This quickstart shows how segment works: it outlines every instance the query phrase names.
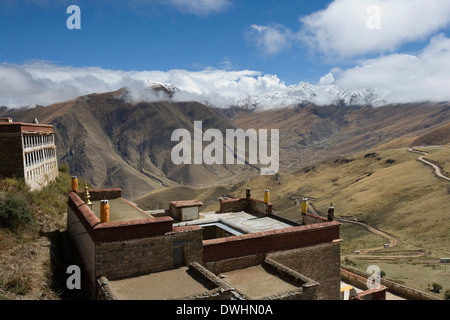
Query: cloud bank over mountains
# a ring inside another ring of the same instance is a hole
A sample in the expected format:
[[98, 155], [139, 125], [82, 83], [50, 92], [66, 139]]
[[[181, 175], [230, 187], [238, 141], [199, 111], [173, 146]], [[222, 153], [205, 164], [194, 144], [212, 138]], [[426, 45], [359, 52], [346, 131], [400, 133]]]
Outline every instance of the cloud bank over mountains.
[[[176, 87], [177, 91], [172, 97], [175, 101], [194, 100], [219, 107], [227, 107], [234, 105], [270, 108], [292, 105], [306, 101], [321, 105], [338, 103], [351, 104], [370, 104], [377, 106], [388, 103], [405, 103], [419, 101], [450, 101], [450, 40], [442, 30], [450, 25], [450, 0], [334, 0], [324, 9], [299, 18], [299, 26], [297, 30], [275, 23], [264, 25], [249, 24], [245, 37], [261, 52], [274, 58], [282, 52], [297, 50], [301, 44], [316, 59], [329, 62], [330, 70], [314, 83], [287, 84], [275, 74], [266, 74], [257, 70], [237, 70], [208, 68], [200, 71], [174, 70], [161, 71], [149, 70], [123, 71], [90, 66], [80, 67], [59, 65], [48, 61], [32, 61], [21, 64], [0, 63], [0, 106], [17, 107], [35, 104], [46, 105], [71, 99], [82, 95], [112, 91], [127, 87], [133, 100], [153, 101], [166, 98], [147, 88], [155, 82]], [[233, 0], [203, 0], [199, 1], [172, 0], [163, 3], [187, 14], [208, 15], [224, 11], [233, 6]], [[399, 47], [413, 42], [421, 42], [422, 50], [408, 53], [398, 53]], [[162, 4], [162, 0], [131, 0], [126, 6]]]
[[450, 39], [443, 34], [439, 34], [431, 39], [427, 47], [416, 55], [392, 54], [361, 61], [355, 68], [343, 69], [333, 68], [316, 83], [302, 83], [287, 86], [277, 75], [264, 74], [254, 70], [241, 70], [235, 71], [216, 69], [207, 69], [199, 71], [176, 70], [162, 71], [132, 71], [110, 70], [97, 67], [83, 67], [61, 66], [46, 61], [32, 61], [21, 65], [0, 63], [0, 106], [17, 107], [35, 104], [45, 105], [72, 99], [81, 95], [113, 91], [126, 86], [135, 100], [154, 101], [163, 98], [147, 88], [154, 83], [170, 84], [179, 89], [172, 99], [179, 100], [194, 100], [220, 107], [227, 107], [231, 105], [257, 105], [263, 108], [278, 107], [308, 101], [321, 105], [336, 103], [339, 99], [349, 103], [371, 103], [376, 106], [387, 103], [404, 103], [418, 101], [450, 101]]

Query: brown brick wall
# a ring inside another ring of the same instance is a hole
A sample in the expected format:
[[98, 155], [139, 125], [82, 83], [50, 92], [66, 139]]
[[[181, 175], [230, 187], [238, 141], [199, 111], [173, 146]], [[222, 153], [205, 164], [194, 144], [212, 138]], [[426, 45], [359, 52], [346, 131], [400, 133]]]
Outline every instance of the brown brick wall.
[[270, 203], [265, 203], [264, 201], [257, 199], [250, 198], [249, 204], [248, 202], [249, 210], [252, 212], [257, 212], [261, 214], [267, 215], [271, 213], [272, 213], [272, 206], [274, 206]]
[[76, 193], [69, 193], [67, 227], [69, 235], [82, 260], [82, 268], [87, 279], [88, 294], [94, 292], [97, 279], [102, 276], [113, 279], [169, 269], [173, 268], [173, 246], [179, 246], [183, 248], [185, 265], [194, 262], [202, 262], [203, 256], [202, 243], [203, 239], [202, 230], [199, 226], [172, 227], [172, 221], [171, 217], [166, 217], [110, 223], [101, 223], [92, 211]]
[[241, 269], [257, 265], [262, 264], [267, 254], [255, 254], [253, 255], [249, 255], [241, 257], [226, 259], [216, 261], [212, 261], [205, 263], [205, 267], [209, 270], [215, 274], [225, 273], [234, 270]]
[[[437, 300], [439, 299], [428, 294], [412, 288], [407, 287], [401, 284], [382, 278], [381, 281], [381, 285], [385, 287], [390, 291], [398, 295], [407, 299], [414, 300]], [[370, 275], [370, 274], [348, 266], [342, 266], [341, 275], [352, 284], [354, 284], [351, 281], [358, 278], [361, 279], [367, 279]], [[366, 287], [365, 283], [362, 284]], [[358, 285], [356, 282], [355, 286]]]
[[[18, 177], [16, 178], [24, 177], [24, 168], [23, 153], [21, 135], [20, 133], [0, 133], [0, 157], [1, 161], [0, 170], [0, 176], [7, 177]], [[0, 124], [0, 128], [2, 127]]]
[[305, 218], [304, 220], [306, 225], [319, 223], [322, 222], [327, 222], [328, 220], [327, 218], [316, 215], [314, 215], [307, 213], [304, 218]]
[[247, 201], [246, 197], [241, 199], [237, 199], [221, 200], [220, 203], [220, 211], [217, 213], [237, 212], [243, 211], [246, 209], [247, 205]]
[[[53, 127], [49, 125], [39, 125], [19, 123], [0, 123], [0, 159], [2, 164], [0, 167], [0, 176], [9, 177], [25, 178], [25, 181], [32, 190], [40, 189], [50, 181], [52, 181], [59, 175], [56, 157], [50, 158], [47, 156], [46, 160], [40, 159], [42, 161], [32, 166], [25, 167], [25, 160], [26, 158], [23, 143], [23, 133], [36, 135], [45, 134], [54, 134]], [[43, 149], [55, 148], [51, 145], [41, 146], [39, 145], [30, 152], [29, 148], [27, 153], [32, 152], [41, 152], [41, 157], [43, 154]]]
[[[116, 198], [121, 198], [122, 194], [121, 189], [117, 188], [113, 189], [99, 189], [91, 190], [93, 189], [88, 190], [91, 197], [91, 201], [99, 201], [104, 199], [109, 200], [118, 199]], [[79, 190], [76, 194], [82, 199], [84, 199], [84, 186], [79, 186]]]
[[340, 277], [340, 257], [339, 230], [340, 225], [337, 221], [317, 223], [309, 225], [203, 241], [203, 230], [197, 226], [172, 227], [172, 218], [166, 217], [102, 224], [80, 197], [72, 191], [69, 195], [68, 222], [69, 234], [83, 260], [83, 267], [89, 274], [89, 280], [95, 286], [97, 279], [102, 276], [112, 279], [171, 269], [174, 264], [173, 257], [174, 247], [182, 246], [186, 265], [193, 262], [203, 263], [212, 272], [235, 269], [260, 263], [266, 256], [319, 283], [316, 293], [318, 299], [339, 299]]
[[95, 273], [95, 245], [90, 236], [87, 232], [84, 225], [79, 220], [78, 216], [69, 205], [67, 212], [67, 230], [69, 238], [79, 257], [82, 264], [80, 267], [82, 270], [82, 277], [83, 281], [82, 286], [83, 291], [88, 295], [88, 298], [95, 298], [92, 294], [95, 287], [95, 283], [96, 279], [94, 275]]
[[[69, 195], [69, 199], [68, 204], [77, 215], [79, 219], [85, 227], [87, 231], [95, 242], [113, 242], [129, 240], [133, 239], [150, 237], [164, 234], [168, 232], [172, 232], [172, 227], [173, 219], [169, 217], [162, 217], [145, 219], [124, 221], [118, 222], [100, 223], [100, 221], [91, 210], [75, 192], [71, 192]], [[198, 227], [190, 227], [193, 228], [200, 228]]]
[[334, 221], [314, 225], [294, 227], [269, 231], [217, 239], [208, 240], [204, 241], [204, 263], [208, 262], [248, 255], [293, 249], [328, 242], [339, 239], [339, 223]]
[[202, 258], [202, 235], [200, 229], [178, 232], [167, 235], [110, 243], [96, 243], [96, 267], [95, 277], [105, 276], [109, 279], [115, 279], [123, 277], [132, 276], [165, 270], [173, 268], [173, 250], [174, 244], [183, 243], [186, 264], [193, 262], [201, 262]]
[[330, 242], [322, 244], [291, 250], [273, 253], [268, 254], [268, 257], [286, 266], [319, 283], [317, 290], [317, 300], [340, 300], [340, 242]]
[[272, 212], [272, 203], [266, 203], [262, 200], [251, 198], [239, 198], [241, 199], [236, 199], [220, 200], [220, 209], [219, 213], [236, 212], [244, 211], [249, 212], [256, 212], [262, 214], [267, 215]]
[[30, 133], [43, 133], [41, 132], [50, 133], [54, 133], [53, 127], [52, 125], [38, 124], [24, 123], [18, 122], [15, 122], [11, 123], [1, 123], [0, 126], [0, 133], [19, 133], [23, 132]]

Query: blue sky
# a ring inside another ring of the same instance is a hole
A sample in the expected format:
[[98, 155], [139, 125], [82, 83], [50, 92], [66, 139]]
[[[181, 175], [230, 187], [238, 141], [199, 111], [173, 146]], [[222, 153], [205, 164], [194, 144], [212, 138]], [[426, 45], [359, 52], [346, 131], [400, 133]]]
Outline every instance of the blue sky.
[[[32, 101], [16, 101], [21, 92], [27, 90], [12, 81], [24, 78], [30, 81], [30, 99], [35, 99], [37, 103], [51, 103], [53, 99], [61, 99], [66, 97], [48, 94], [48, 99], [43, 99], [45, 82], [61, 85], [61, 70], [74, 74], [89, 69], [90, 77], [99, 78], [92, 69], [104, 71], [116, 71], [114, 77], [129, 72], [158, 71], [165, 74], [155, 81], [172, 80], [175, 76], [173, 70], [201, 73], [206, 70], [220, 70], [216, 76], [234, 80], [247, 76], [251, 78], [264, 77], [265, 84], [258, 87], [262, 90], [299, 85], [300, 81], [316, 84], [328, 74], [343, 85], [352, 86], [361, 83], [378, 88], [387, 82], [396, 83], [405, 78], [405, 74], [427, 74], [435, 79], [432, 69], [437, 67], [426, 64], [430, 59], [425, 54], [440, 54], [438, 59], [443, 59], [445, 70], [447, 61], [444, 54], [447, 49], [450, 21], [450, 0], [322, 0], [316, 1], [294, 0], [132, 0], [128, 1], [116, 0], [1, 0], [0, 6], [0, 79], [7, 81], [8, 91], [0, 89], [0, 94], [16, 93], [8, 98], [0, 99], [0, 104], [13, 105]], [[81, 10], [81, 30], [69, 30], [65, 23], [71, 15], [66, 12], [68, 5], [78, 5]], [[408, 70], [410, 63], [398, 56], [402, 54], [419, 58], [421, 63]], [[86, 93], [86, 89], [64, 87], [67, 96]], [[368, 65], [378, 67], [374, 73], [378, 78], [371, 77], [363, 72]], [[375, 17], [379, 17], [380, 26], [370, 29], [366, 23]], [[396, 70], [389, 79], [382, 78], [392, 67]], [[110, 89], [103, 77], [102, 84], [95, 90]], [[371, 5], [380, 9], [378, 13], [368, 10]], [[447, 48], [432, 51], [433, 45]], [[391, 97], [397, 92], [389, 92]]]
[[[265, 54], [250, 40], [248, 34], [252, 25], [281, 24], [293, 29], [298, 29], [300, 25], [299, 17], [324, 8], [328, 1], [272, 1], [262, 0], [232, 1], [218, 12], [194, 12], [171, 5], [158, 3], [157, 1], [137, 2], [125, 5], [119, 1], [42, 1], [19, 1], [17, 5], [3, 6], [0, 24], [0, 36], [3, 44], [0, 49], [0, 60], [12, 63], [22, 63], [28, 60], [44, 60], [63, 65], [81, 66], [98, 66], [104, 68], [126, 70], [163, 70], [176, 69], [199, 70], [207, 67], [257, 70], [265, 73], [276, 74], [288, 83], [297, 83], [302, 80], [317, 81], [330, 67], [312, 58], [301, 45], [276, 55]], [[71, 16], [65, 12], [70, 4], [77, 4], [81, 10], [81, 30], [68, 30], [65, 21]]]

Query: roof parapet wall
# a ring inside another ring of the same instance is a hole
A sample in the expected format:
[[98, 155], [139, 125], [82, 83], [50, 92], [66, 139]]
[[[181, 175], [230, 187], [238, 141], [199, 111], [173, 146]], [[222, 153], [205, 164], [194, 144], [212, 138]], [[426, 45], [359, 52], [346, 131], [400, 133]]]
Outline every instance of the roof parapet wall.
[[[94, 242], [111, 242], [122, 241], [141, 238], [152, 237], [174, 232], [182, 232], [189, 231], [193, 229], [197, 230], [200, 227], [181, 227], [173, 228], [173, 219], [167, 216], [161, 217], [114, 222], [101, 223], [99, 219], [77, 193], [71, 192], [69, 195], [68, 205], [76, 215]], [[116, 195], [120, 194], [118, 189], [112, 189], [110, 190], [105, 189], [101, 190], [95, 190], [89, 191], [94, 199], [103, 199], [105, 194], [112, 195]]]
[[230, 199], [224, 200], [220, 200], [220, 210], [216, 213], [223, 213], [243, 211], [248, 212], [256, 212], [262, 214], [266, 216], [272, 213], [272, 207], [273, 207], [272, 203], [257, 199], [249, 197], [249, 198]]
[[225, 259], [234, 258], [240, 256], [272, 252], [282, 250], [287, 250], [310, 246], [335, 241], [339, 239], [339, 231], [340, 223], [336, 221], [328, 221], [309, 225], [305, 225], [261, 232], [208, 240], [203, 241], [204, 251], [204, 263]]
[[0, 133], [36, 133], [34, 132], [41, 133], [54, 133], [54, 129], [52, 125], [40, 124], [36, 124], [16, 122], [0, 122]]

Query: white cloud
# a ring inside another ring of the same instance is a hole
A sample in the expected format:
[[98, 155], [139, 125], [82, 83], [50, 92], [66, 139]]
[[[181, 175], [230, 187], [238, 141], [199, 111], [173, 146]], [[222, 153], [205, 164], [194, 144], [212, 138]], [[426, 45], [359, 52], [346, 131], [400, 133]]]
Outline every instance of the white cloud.
[[319, 82], [320, 84], [325, 85], [333, 84], [335, 81], [334, 76], [332, 72], [331, 72], [326, 75], [322, 77], [321, 78]]
[[364, 97], [367, 93], [372, 101], [385, 101], [389, 103], [403, 103], [421, 100], [440, 101], [450, 101], [450, 40], [443, 33], [432, 38], [428, 46], [417, 55], [392, 54], [361, 62], [357, 67], [341, 70], [335, 67], [316, 84], [304, 83], [288, 86], [276, 76], [251, 70], [206, 69], [201, 71], [176, 70], [162, 71], [132, 71], [110, 70], [93, 67], [80, 67], [60, 66], [47, 62], [37, 61], [26, 63], [22, 65], [0, 64], [0, 104], [12, 107], [34, 104], [46, 105], [71, 99], [82, 95], [112, 91], [127, 87], [133, 100], [154, 101], [163, 98], [146, 89], [149, 84], [156, 83], [170, 84], [180, 89], [173, 98], [176, 101], [194, 100], [220, 107], [226, 107], [237, 104], [258, 105], [265, 107], [275, 107], [298, 103], [305, 99], [320, 104], [333, 103], [337, 98], [352, 99], [354, 95], [361, 97], [364, 104]]
[[188, 0], [169, 0], [168, 2], [176, 7], [180, 11], [198, 15], [206, 15], [212, 13], [216, 13], [221, 12], [229, 7], [231, 3], [229, 0], [194, 0], [196, 1]]
[[[98, 1], [93, 1], [91, 2], [101, 6], [113, 6], [113, 7], [130, 9], [138, 14], [145, 14], [150, 7], [152, 13], [154, 13], [157, 7], [164, 6], [172, 6], [180, 12], [202, 16], [222, 12], [231, 6], [231, 0], [148, 0], [129, 0], [125, 1], [121, 0], [109, 0], [101, 3]], [[0, 7], [7, 9], [12, 9], [16, 10], [25, 5], [33, 5], [44, 9], [50, 5], [59, 5], [68, 6], [72, 4], [77, 4], [83, 7], [83, 3], [72, 3], [75, 1], [67, 0], [0, 0]]]
[[383, 98], [390, 102], [408, 102], [429, 100], [436, 101], [450, 101], [450, 61], [450, 39], [441, 34], [432, 38], [429, 45], [417, 56], [402, 54], [393, 54], [362, 62], [358, 67], [342, 71], [336, 81], [338, 85], [348, 88], [371, 88], [383, 96]]
[[[299, 18], [303, 26], [299, 32], [300, 37], [313, 51], [324, 54], [327, 58], [340, 59], [352, 58], [366, 55], [393, 51], [403, 44], [418, 40], [423, 40], [449, 25], [450, 21], [450, 1], [446, 0], [334, 0], [327, 8], [304, 17]], [[379, 21], [380, 30], [374, 25], [374, 21]], [[374, 19], [379, 14], [379, 20]], [[380, 11], [372, 10], [377, 7]]]
[[265, 54], [271, 55], [275, 55], [291, 47], [295, 40], [295, 34], [291, 30], [280, 25], [266, 26], [256, 25], [252, 25], [248, 33], [247, 37], [256, 44], [257, 47]]
[[206, 69], [202, 71], [193, 72], [185, 70], [153, 71], [132, 71], [110, 70], [94, 67], [88, 67], [78, 68], [66, 66], [59, 66], [48, 62], [34, 61], [22, 65], [0, 64], [0, 105], [15, 107], [33, 104], [47, 105], [52, 103], [64, 101], [86, 94], [114, 91], [124, 87], [128, 88], [133, 99], [151, 101], [160, 99], [145, 88], [152, 83], [171, 84], [180, 89], [174, 100], [196, 100], [213, 104], [219, 106], [227, 106], [236, 101], [244, 100], [251, 96], [257, 96], [264, 92], [276, 91], [286, 86], [274, 75], [263, 75], [259, 72], [249, 70], [231, 71], [216, 69]]

